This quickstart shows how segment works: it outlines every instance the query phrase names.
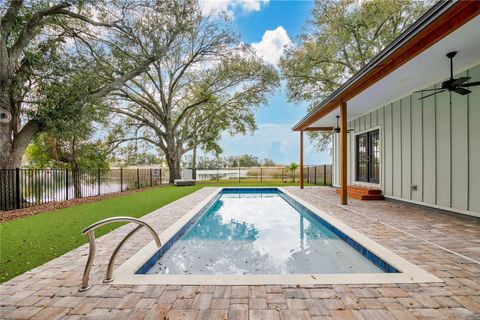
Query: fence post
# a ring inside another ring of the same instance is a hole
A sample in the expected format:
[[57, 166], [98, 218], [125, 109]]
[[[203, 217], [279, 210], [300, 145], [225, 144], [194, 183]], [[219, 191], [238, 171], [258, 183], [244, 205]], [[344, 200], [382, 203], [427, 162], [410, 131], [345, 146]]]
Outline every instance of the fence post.
[[283, 184], [284, 180], [284, 170], [282, 166], [281, 171], [281, 181]]
[[160, 186], [162, 183], [162, 170], [160, 167], [159, 171], [160, 170], [159, 174]]
[[152, 172], [152, 168], [150, 168], [150, 186], [153, 186]]
[[97, 170], [97, 177], [98, 191], [98, 195], [102, 194], [101, 193], [100, 189], [101, 187], [101, 182], [100, 180], [101, 176], [101, 172], [99, 167]]
[[120, 192], [123, 192], [123, 168], [120, 168]]
[[310, 167], [307, 167], [307, 183], [310, 183]]
[[324, 184], [322, 185], [326, 186], [326, 166], [324, 163], [323, 168], [324, 166]]
[[140, 189], [139, 173], [139, 168], [137, 168], [137, 189]]
[[263, 171], [261, 166], [260, 169], [260, 182], [263, 183]]
[[219, 168], [217, 168], [217, 182], [219, 182], [220, 181], [219, 176]]
[[65, 169], [65, 192], [66, 200], [68, 200], [69, 196], [68, 183], [69, 185], [68, 173], [68, 169], [69, 168]]
[[240, 167], [238, 167], [238, 182], [240, 183], [241, 182], [241, 178]]
[[316, 186], [317, 182], [317, 167], [315, 164], [314, 169], [314, 183]]
[[17, 168], [15, 170], [15, 187], [16, 205], [16, 209], [20, 209], [20, 170], [21, 169]]

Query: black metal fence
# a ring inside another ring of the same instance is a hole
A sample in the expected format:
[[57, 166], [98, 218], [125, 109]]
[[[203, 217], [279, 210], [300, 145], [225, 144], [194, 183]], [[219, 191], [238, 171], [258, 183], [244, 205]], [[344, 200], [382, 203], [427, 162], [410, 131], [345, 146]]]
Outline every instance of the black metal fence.
[[[63, 201], [76, 198], [81, 198], [153, 186], [169, 183], [169, 172], [167, 168], [102, 169], [84, 170], [56, 169], [18, 169], [0, 169], [0, 211], [20, 209], [46, 203]], [[298, 183], [300, 179], [300, 168], [292, 171], [282, 167], [244, 167], [234, 168], [196, 169], [196, 181], [210, 183], [259, 183], [276, 182], [281, 183], [294, 182]], [[332, 174], [331, 165], [304, 166], [304, 182], [319, 185], [332, 185]], [[192, 179], [194, 174], [191, 169], [182, 169], [182, 175], [184, 179]]]
[[[184, 178], [191, 178], [195, 176], [196, 180], [202, 182], [243, 183], [250, 182], [254, 183], [275, 182], [280, 182], [285, 183], [290, 182], [294, 182], [298, 183], [300, 179], [300, 167], [293, 171], [283, 167], [248, 167], [226, 168], [214, 168], [206, 169], [197, 167], [195, 175], [191, 169], [183, 169], [182, 174]], [[332, 174], [331, 165], [327, 164], [328, 165], [304, 166], [304, 182], [319, 185], [332, 185]]]
[[99, 169], [89, 170], [51, 169], [0, 169], [0, 211], [19, 209], [50, 202], [63, 201], [76, 198], [81, 198], [135, 189], [164, 184], [169, 182], [168, 169], [160, 168], [136, 169], [111, 169], [103, 170]]
[[305, 182], [317, 185], [330, 186], [332, 185], [332, 165], [317, 165], [315, 166], [306, 166], [304, 169], [304, 180]]

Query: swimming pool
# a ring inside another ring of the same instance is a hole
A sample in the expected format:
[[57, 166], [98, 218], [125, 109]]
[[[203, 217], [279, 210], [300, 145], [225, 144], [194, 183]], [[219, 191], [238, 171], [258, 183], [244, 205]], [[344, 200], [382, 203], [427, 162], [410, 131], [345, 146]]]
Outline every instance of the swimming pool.
[[137, 284], [266, 284], [361, 283], [436, 282], [440, 280], [340, 222], [336, 219], [304, 202], [282, 188], [215, 188], [211, 195], [175, 223], [160, 236], [163, 246], [157, 249], [152, 242], [114, 271], [114, 283]]
[[285, 200], [287, 196], [277, 189], [224, 189], [213, 203], [160, 258], [146, 273], [151, 274], [279, 274], [326, 273], [359, 273], [396, 272], [393, 268], [383, 270], [335, 234], [323, 220], [317, 219], [307, 210], [299, 211]]

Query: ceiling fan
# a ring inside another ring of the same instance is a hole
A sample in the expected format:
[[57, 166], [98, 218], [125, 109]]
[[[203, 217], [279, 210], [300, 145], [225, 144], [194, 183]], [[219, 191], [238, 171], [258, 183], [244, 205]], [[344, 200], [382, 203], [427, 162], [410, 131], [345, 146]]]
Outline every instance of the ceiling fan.
[[472, 78], [470, 77], [461, 77], [457, 79], [453, 78], [453, 59], [458, 52], [454, 51], [446, 54], [446, 55], [450, 60], [450, 79], [443, 82], [441, 88], [421, 90], [417, 91], [414, 91], [414, 93], [431, 91], [436, 91], [418, 99], [420, 100], [432, 96], [445, 91], [452, 91], [462, 95], [466, 95], [472, 92], [464, 88], [469, 87], [476, 86], [480, 85], [480, 81], [476, 82], [466, 83], [465, 82]]
[[[336, 119], [337, 124], [336, 126], [333, 130], [334, 133], [340, 133], [341, 130], [339, 126], [339, 120], [340, 116], [338, 115], [337, 114]], [[347, 133], [354, 131], [353, 129], [347, 129]]]

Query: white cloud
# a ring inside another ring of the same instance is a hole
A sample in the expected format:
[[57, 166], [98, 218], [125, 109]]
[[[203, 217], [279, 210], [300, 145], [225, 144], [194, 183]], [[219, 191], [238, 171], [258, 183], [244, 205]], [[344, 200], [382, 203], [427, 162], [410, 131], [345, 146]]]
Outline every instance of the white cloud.
[[285, 29], [281, 26], [280, 26], [273, 30], [266, 30], [262, 37], [261, 41], [256, 43], [252, 43], [252, 47], [261, 58], [270, 63], [276, 65], [284, 51], [285, 47], [290, 46], [292, 43]]
[[240, 0], [238, 1], [237, 1], [239, 5], [243, 10], [247, 12], [254, 11], [260, 11], [262, 3], [264, 5], [268, 4], [269, 0]]
[[244, 12], [249, 12], [260, 11], [262, 5], [267, 5], [269, 2], [269, 0], [200, 0], [200, 5], [202, 10], [202, 14], [206, 16], [211, 14], [214, 15], [219, 13], [224, 12], [228, 14], [233, 17], [235, 10], [240, 10]]

